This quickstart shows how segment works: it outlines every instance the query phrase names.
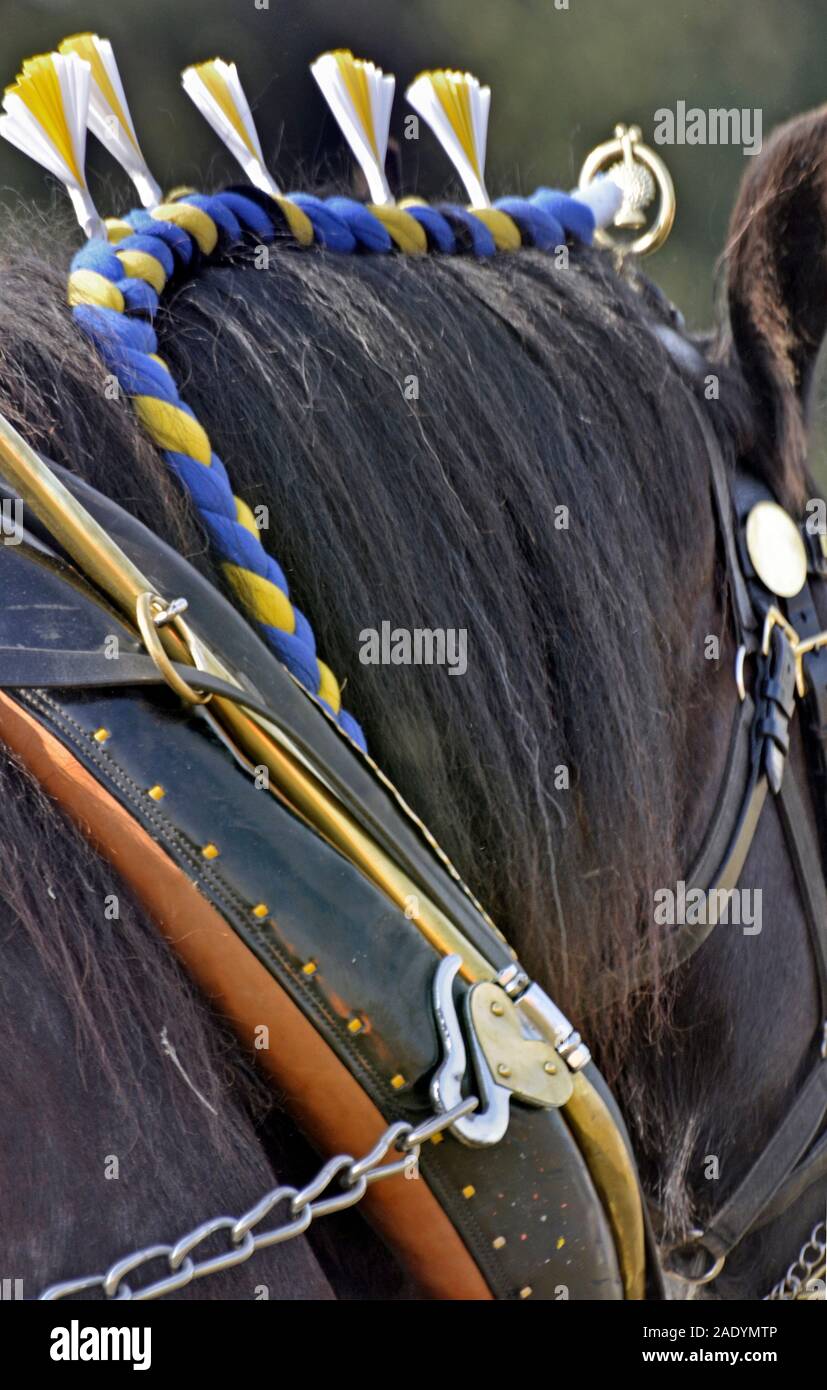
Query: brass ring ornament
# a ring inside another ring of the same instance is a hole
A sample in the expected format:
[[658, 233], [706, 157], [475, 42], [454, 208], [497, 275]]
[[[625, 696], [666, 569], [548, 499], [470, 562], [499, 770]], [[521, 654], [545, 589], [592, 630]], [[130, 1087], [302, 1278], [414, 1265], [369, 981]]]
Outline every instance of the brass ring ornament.
[[188, 652], [192, 655], [191, 634], [180, 617], [180, 608], [176, 609], [176, 604], [169, 604], [157, 595], [147, 591], [138, 596], [136, 602], [136, 621], [140, 634], [148, 653], [169, 686], [188, 704], [207, 704], [212, 698], [211, 694], [205, 695], [195, 690], [179, 675], [165, 649], [159, 634], [159, 626], [168, 624], [174, 628], [179, 638], [186, 644]]
[[[584, 190], [599, 176], [606, 176], [618, 185], [623, 193], [623, 202], [612, 224], [616, 229], [641, 230], [639, 235], [630, 241], [621, 240], [600, 229], [595, 231], [595, 243], [626, 254], [645, 255], [658, 249], [666, 240], [675, 221], [676, 197], [673, 182], [664, 161], [643, 142], [640, 127], [617, 124], [613, 139], [598, 145], [587, 157], [580, 172], [579, 189]], [[660, 203], [654, 221], [647, 227], [646, 211], [658, 194]]]

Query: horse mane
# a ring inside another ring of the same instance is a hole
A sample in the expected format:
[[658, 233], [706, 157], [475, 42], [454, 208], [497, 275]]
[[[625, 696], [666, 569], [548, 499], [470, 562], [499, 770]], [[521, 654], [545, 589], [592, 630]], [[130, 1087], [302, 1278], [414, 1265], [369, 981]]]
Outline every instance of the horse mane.
[[[687, 720], [697, 715], [703, 656], [686, 641], [688, 619], [708, 592], [712, 578], [698, 562], [711, 536], [708, 472], [690, 402], [692, 387], [650, 327], [657, 303], [600, 252], [576, 246], [565, 269], [544, 253], [526, 250], [482, 263], [468, 257], [341, 256], [274, 247], [268, 269], [256, 269], [249, 249], [171, 289], [157, 319], [160, 348], [186, 400], [217, 444], [238, 495], [270, 510], [264, 543], [286, 571], [295, 600], [314, 624], [320, 653], [345, 682], [345, 702], [365, 729], [370, 751], [430, 828], [518, 952], [585, 1032], [600, 1019], [598, 1059], [611, 1076], [629, 1030], [641, 949], [658, 950], [651, 910], [653, 889], [678, 879], [686, 865]], [[0, 408], [36, 447], [117, 500], [221, 585], [199, 523], [124, 399], [112, 399], [104, 367], [72, 321], [64, 295], [73, 234], [54, 216], [18, 211], [5, 233], [0, 270]], [[454, 678], [445, 667], [360, 664], [360, 633], [385, 621], [395, 628], [466, 628], [469, 668]], [[714, 422], [730, 461], [747, 426], [737, 382], [716, 401]], [[667, 989], [646, 998], [647, 1018], [664, 1017]]]

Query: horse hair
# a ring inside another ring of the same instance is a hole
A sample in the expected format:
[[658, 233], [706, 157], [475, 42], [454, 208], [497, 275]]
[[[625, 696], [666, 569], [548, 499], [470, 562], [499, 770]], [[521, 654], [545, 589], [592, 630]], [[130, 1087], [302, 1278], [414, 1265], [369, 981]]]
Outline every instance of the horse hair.
[[[371, 752], [429, 826], [521, 957], [587, 1035], [610, 1078], [619, 1075], [633, 1018], [651, 1039], [669, 1016], [669, 984], [641, 993], [637, 980], [641, 952], [659, 947], [649, 907], [655, 887], [677, 881], [697, 845], [687, 844], [687, 719], [698, 711], [703, 661], [686, 640], [688, 619], [714, 584], [698, 557], [713, 549], [708, 467], [691, 410], [692, 386], [651, 330], [658, 303], [601, 252], [576, 246], [567, 269], [532, 249], [481, 263], [467, 257], [337, 256], [282, 247], [272, 250], [269, 269], [253, 269], [248, 250], [171, 287], [158, 314], [159, 349], [223, 458], [237, 494], [270, 510], [265, 544], [283, 565], [295, 600], [315, 626], [320, 654], [345, 681], [345, 702], [364, 727]], [[5, 231], [0, 269], [0, 408], [36, 448], [113, 497], [223, 587], [197, 520], [124, 399], [112, 399], [103, 365], [73, 323], [64, 298], [72, 235], [58, 217], [20, 210]], [[0, 895], [63, 986], [81, 1031], [117, 1089], [120, 1058], [135, 1057], [135, 1029], [149, 1030], [194, 992], [131, 905], [129, 947], [134, 984], [99, 963], [100, 925], [82, 910], [42, 912], [42, 883], [62, 877], [61, 903], [113, 882], [88, 853], [72, 883], [57, 846], [59, 812], [11, 766], [4, 769], [0, 829], [7, 856]], [[388, 619], [394, 628], [467, 628], [468, 672], [451, 679], [446, 668], [362, 665], [359, 633]], [[218, 1095], [229, 1068], [223, 1032], [206, 1045], [203, 1019], [189, 1002], [176, 1023], [203, 1061], [198, 1086]], [[735, 378], [711, 415], [730, 465], [751, 427]], [[244, 1104], [257, 1104], [258, 1088], [234, 1056]], [[36, 814], [20, 815], [24, 797], [35, 798]]]

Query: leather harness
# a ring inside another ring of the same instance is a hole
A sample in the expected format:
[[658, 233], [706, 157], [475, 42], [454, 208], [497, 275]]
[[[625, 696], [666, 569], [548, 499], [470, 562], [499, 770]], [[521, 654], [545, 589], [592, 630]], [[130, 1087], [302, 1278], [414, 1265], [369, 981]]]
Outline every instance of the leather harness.
[[[804, 737], [812, 753], [811, 778], [815, 807], [823, 808], [827, 765], [827, 649], [810, 586], [827, 578], [827, 554], [818, 536], [801, 525], [808, 575], [798, 593], [785, 602], [763, 584], [751, 560], [746, 539], [747, 520], [758, 502], [775, 502], [770, 489], [740, 470], [729, 482], [718, 445], [708, 422], [696, 411], [709, 459], [712, 496], [731, 597], [738, 651], [736, 673], [739, 696], [719, 798], [699, 854], [687, 876], [687, 885], [701, 887], [708, 901], [736, 888], [769, 796], [775, 800], [809, 930], [816, 973], [820, 1013], [812, 1047], [816, 1055], [801, 1090], [772, 1138], [734, 1191], [700, 1231], [694, 1231], [666, 1254], [671, 1273], [696, 1286], [711, 1283], [721, 1272], [729, 1255], [747, 1235], [775, 1220], [827, 1172], [827, 1134], [819, 1136], [827, 1108], [827, 895], [824, 857], [808, 817], [809, 791], [800, 787], [794, 764], [789, 760], [790, 726], [797, 707], [797, 676], [806, 683]], [[705, 941], [719, 919], [709, 910], [701, 922], [688, 920], [674, 932], [671, 956], [673, 967], [686, 962]], [[743, 673], [747, 659], [754, 663], [753, 690], [746, 690]], [[819, 639], [811, 650], [798, 655], [797, 646], [809, 639]]]
[[[232, 1019], [246, 1045], [275, 1079], [293, 1114], [321, 1154], [366, 1152], [390, 1120], [425, 1120], [433, 1108], [431, 1084], [440, 1067], [442, 1041], [434, 999], [435, 974], [450, 945], [465, 942], [467, 970], [439, 1003], [462, 1016], [481, 960], [505, 1005], [528, 989], [513, 954], [390, 788], [263, 646], [242, 617], [189, 564], [119, 508], [55, 467], [84, 509], [144, 572], [156, 593], [186, 595], [199, 635], [214, 642], [247, 688], [232, 697], [265, 710], [361, 830], [387, 851], [455, 927], [457, 937], [439, 949], [292, 805], [255, 787], [248, 766], [206, 727], [199, 708], [183, 709], [131, 628], [61, 555], [44, 527], [29, 519], [20, 544], [0, 547], [5, 602], [0, 619], [0, 736], [82, 827], [128, 882], [209, 996]], [[645, 1237], [632, 1150], [612, 1097], [584, 1050], [566, 1107], [512, 1104], [506, 1137], [486, 1147], [446, 1140], [424, 1148], [420, 1182], [397, 1177], [368, 1189], [367, 1213], [427, 1294], [442, 1298], [541, 1298], [614, 1299], [646, 1293], [661, 1287], [650, 1237]], [[570, 1067], [554, 1043], [532, 1034], [541, 1058], [568, 1078]], [[191, 667], [181, 667], [191, 682], [221, 687]], [[262, 1028], [268, 1029], [269, 1046], [256, 1046]], [[116, 636], [118, 659], [104, 654]], [[21, 614], [26, 619], [26, 645], [20, 643]], [[507, 978], [511, 994], [493, 980]]]
[[[356, 827], [426, 891], [484, 971], [444, 966], [449, 944], [427, 939], [296, 807], [252, 788], [249, 761], [168, 690], [166, 677], [130, 626], [70, 562], [49, 527], [32, 520], [33, 495], [21, 543], [0, 547], [4, 603], [0, 633], [0, 735], [98, 845], [140, 897], [204, 989], [252, 1046], [261, 1026], [278, 1035], [279, 1045], [257, 1053], [319, 1151], [362, 1150], [390, 1116], [421, 1120], [452, 1079], [452, 1048], [465, 1035], [475, 1063], [452, 1080], [465, 1088], [472, 1073], [507, 1127], [496, 1143], [476, 1116], [459, 1138], [428, 1147], [421, 1183], [396, 1179], [371, 1189], [369, 1216], [434, 1297], [660, 1298], [664, 1284], [623, 1121], [580, 1039], [519, 964], [425, 830], [374, 766], [355, 752], [211, 585], [139, 523], [78, 480], [49, 464], [79, 506], [148, 577], [156, 594], [185, 594], [199, 636], [216, 644], [238, 683], [178, 661], [174, 670], [196, 693], [223, 698], [275, 724]], [[771, 494], [745, 475], [730, 484], [714, 434], [699, 412], [739, 643], [739, 681], [747, 660], [755, 665], [751, 693], [742, 683], [718, 805], [687, 883], [708, 893], [735, 888], [768, 796], [777, 803], [812, 937], [821, 1001], [816, 1062], [784, 1121], [734, 1193], [705, 1227], [668, 1253], [669, 1269], [697, 1285], [713, 1281], [742, 1237], [781, 1215], [827, 1170], [827, 1136], [818, 1137], [827, 1101], [827, 904], [822, 857], [788, 753], [797, 682], [806, 681], [807, 739], [819, 759], [813, 772], [822, 796], [827, 754], [827, 649], [800, 645], [821, 635], [810, 586], [827, 576], [825, 553], [805, 529], [809, 578], [785, 608], [754, 571], [744, 538], [748, 513]], [[545, 1069], [565, 1082], [569, 1099], [526, 1104], [517, 1084], [505, 1099], [479, 1044], [471, 1001], [482, 979], [515, 1014], [519, 1059], [544, 1046]], [[676, 967], [699, 949], [718, 919], [709, 914], [673, 930], [671, 963]], [[26, 645], [20, 644], [20, 612], [27, 609]], [[21, 495], [17, 478], [0, 496]]]

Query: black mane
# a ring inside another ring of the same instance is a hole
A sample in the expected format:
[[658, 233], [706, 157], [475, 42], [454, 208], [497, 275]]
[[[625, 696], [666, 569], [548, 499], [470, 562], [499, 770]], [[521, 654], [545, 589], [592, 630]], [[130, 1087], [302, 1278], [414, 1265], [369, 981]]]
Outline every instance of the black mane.
[[[278, 247], [267, 270], [255, 270], [245, 252], [168, 292], [157, 324], [162, 352], [245, 501], [270, 508], [265, 544], [286, 569], [294, 598], [316, 629], [320, 653], [345, 683], [345, 703], [363, 724], [371, 752], [429, 825], [512, 943], [583, 1027], [602, 1012], [601, 1036], [620, 1038], [655, 885], [674, 882], [684, 868], [685, 718], [704, 663], [686, 641], [686, 621], [712, 583], [699, 558], [711, 549], [708, 474], [690, 411], [688, 384], [652, 331], [653, 305], [598, 252], [574, 247], [568, 269], [530, 249], [483, 264], [466, 257], [339, 256]], [[72, 321], [64, 296], [71, 241], [29, 220], [7, 239], [0, 283], [0, 408], [34, 444], [120, 502], [212, 574], [203, 531], [124, 400], [111, 400], [103, 367]], [[394, 628], [467, 628], [468, 671], [453, 679], [446, 668], [361, 665], [359, 633], [388, 619]], [[731, 453], [737, 434], [730, 416], [719, 431]], [[605, 1027], [608, 984], [615, 1002], [615, 1029]], [[570, 790], [554, 786], [558, 768], [569, 768]], [[403, 391], [409, 377], [418, 377], [418, 400]], [[560, 507], [569, 508], [569, 530], [559, 529]]]

